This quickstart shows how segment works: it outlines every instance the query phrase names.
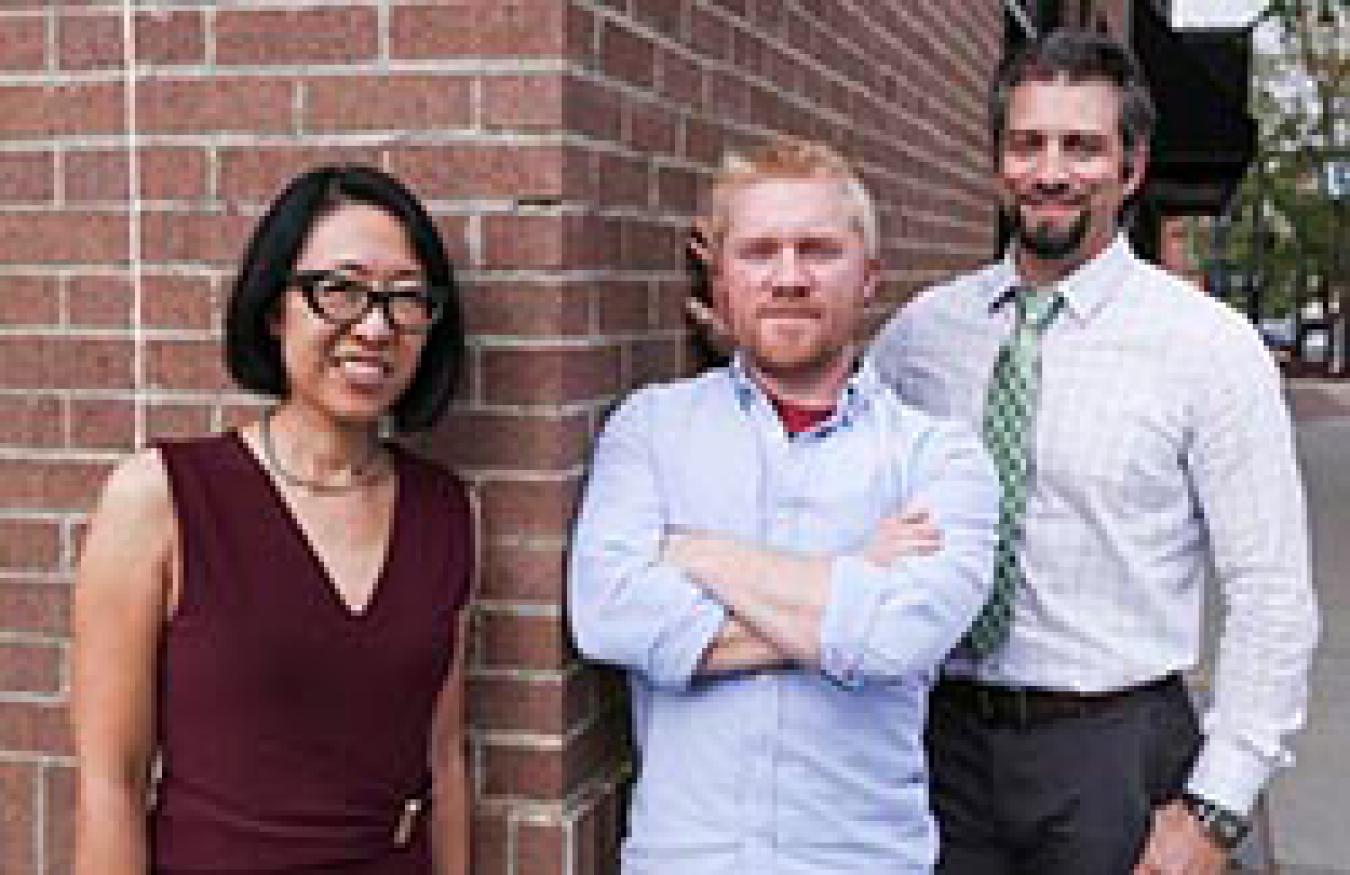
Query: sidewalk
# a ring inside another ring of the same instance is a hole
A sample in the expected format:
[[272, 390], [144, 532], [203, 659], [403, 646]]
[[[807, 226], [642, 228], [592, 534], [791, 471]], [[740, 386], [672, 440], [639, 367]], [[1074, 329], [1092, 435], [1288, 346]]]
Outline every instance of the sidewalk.
[[1280, 875], [1350, 875], [1350, 381], [1295, 380], [1288, 383], [1308, 501], [1314, 584], [1318, 590], [1322, 615], [1322, 636], [1313, 666], [1307, 726], [1293, 741], [1297, 766], [1278, 774], [1271, 786], [1268, 798], [1271, 842]]

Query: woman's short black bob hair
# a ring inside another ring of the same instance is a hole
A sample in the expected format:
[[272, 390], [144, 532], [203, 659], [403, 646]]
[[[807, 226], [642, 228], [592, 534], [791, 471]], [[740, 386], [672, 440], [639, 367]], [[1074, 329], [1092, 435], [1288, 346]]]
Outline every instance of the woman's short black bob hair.
[[439, 419], [457, 386], [466, 349], [458, 293], [451, 264], [435, 224], [415, 196], [400, 182], [374, 167], [347, 164], [317, 167], [298, 176], [279, 195], [256, 226], [231, 291], [226, 314], [225, 348], [228, 371], [241, 387], [256, 393], [284, 399], [289, 393], [288, 379], [272, 323], [295, 265], [315, 223], [346, 204], [365, 204], [385, 211], [404, 228], [429, 286], [445, 292], [441, 315], [429, 333], [412, 381], [390, 411], [397, 431], [426, 430]]

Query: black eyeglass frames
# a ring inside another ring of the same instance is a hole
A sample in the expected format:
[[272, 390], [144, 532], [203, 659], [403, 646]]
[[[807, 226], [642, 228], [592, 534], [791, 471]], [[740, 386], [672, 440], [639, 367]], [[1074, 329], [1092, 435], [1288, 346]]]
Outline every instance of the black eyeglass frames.
[[373, 307], [378, 307], [389, 324], [397, 331], [419, 334], [429, 332], [442, 313], [447, 295], [445, 291], [429, 287], [417, 280], [397, 280], [379, 284], [359, 279], [342, 270], [312, 270], [293, 273], [291, 280], [300, 290], [307, 304], [316, 315], [333, 324], [349, 327], [363, 320]]

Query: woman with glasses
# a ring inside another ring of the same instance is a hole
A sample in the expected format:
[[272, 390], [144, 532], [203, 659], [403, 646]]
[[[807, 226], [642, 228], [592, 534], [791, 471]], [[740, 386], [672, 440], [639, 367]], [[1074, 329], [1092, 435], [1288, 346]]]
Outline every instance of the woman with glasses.
[[466, 611], [477, 566], [477, 512], [458, 478], [382, 439], [382, 427], [403, 433], [431, 427], [445, 409], [461, 368], [464, 340], [451, 267], [431, 218], [401, 183], [370, 167], [318, 168], [295, 179], [259, 221], [231, 293], [226, 320], [226, 359], [239, 385], [277, 400], [255, 422], [217, 436], [159, 443], [125, 462], [111, 475], [85, 541], [76, 587], [72, 709], [80, 768], [76, 868], [78, 875], [211, 872], [352, 875], [460, 875], [468, 870], [468, 792], [463, 748]]

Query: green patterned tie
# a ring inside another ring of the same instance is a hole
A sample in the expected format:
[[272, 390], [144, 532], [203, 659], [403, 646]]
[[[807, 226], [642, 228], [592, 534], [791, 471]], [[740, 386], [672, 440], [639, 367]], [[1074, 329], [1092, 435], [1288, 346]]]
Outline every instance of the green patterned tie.
[[1021, 287], [1015, 293], [1017, 320], [1015, 329], [1000, 350], [990, 377], [983, 418], [983, 432], [986, 446], [998, 470], [1002, 489], [998, 542], [995, 555], [993, 583], [989, 599], [967, 633], [963, 643], [967, 651], [978, 659], [1004, 645], [1011, 630], [1014, 598], [1023, 577], [1017, 554], [1026, 502], [1040, 375], [1040, 336], [1062, 307], [1063, 298], [1056, 290]]

